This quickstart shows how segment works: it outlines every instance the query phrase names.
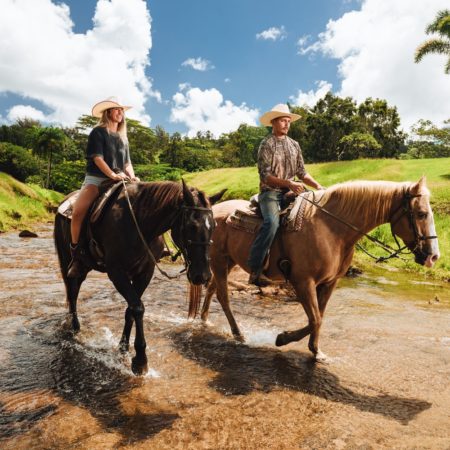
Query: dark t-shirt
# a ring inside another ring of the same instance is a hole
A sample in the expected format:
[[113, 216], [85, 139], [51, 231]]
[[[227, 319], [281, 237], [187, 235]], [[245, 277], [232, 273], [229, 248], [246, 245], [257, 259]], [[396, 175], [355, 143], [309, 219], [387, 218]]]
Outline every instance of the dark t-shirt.
[[102, 171], [98, 168], [93, 159], [96, 156], [101, 156], [111, 169], [119, 168], [122, 172], [129, 161], [130, 163], [129, 149], [128, 144], [125, 144], [118, 133], [110, 132], [104, 127], [95, 127], [91, 132], [88, 139], [87, 150], [87, 164], [86, 171], [88, 175], [105, 176]]

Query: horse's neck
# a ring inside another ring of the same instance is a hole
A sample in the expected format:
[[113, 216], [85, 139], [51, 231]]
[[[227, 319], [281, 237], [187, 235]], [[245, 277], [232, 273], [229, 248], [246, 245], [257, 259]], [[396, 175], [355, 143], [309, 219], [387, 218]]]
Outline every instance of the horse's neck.
[[[350, 209], [342, 205], [343, 201], [338, 194], [331, 197], [325, 206], [326, 209], [333, 213], [342, 220], [339, 227], [341, 232], [353, 239], [358, 240], [362, 233], [367, 233], [379, 226], [390, 221], [393, 213], [401, 204], [402, 198], [402, 191], [401, 187], [393, 186], [392, 189], [379, 197], [378, 201], [374, 201], [374, 199], [364, 194], [364, 191], [360, 191], [359, 196], [355, 202], [355, 207]], [[329, 218], [324, 219], [332, 221], [335, 219]], [[356, 232], [353, 227], [359, 230], [361, 232]]]

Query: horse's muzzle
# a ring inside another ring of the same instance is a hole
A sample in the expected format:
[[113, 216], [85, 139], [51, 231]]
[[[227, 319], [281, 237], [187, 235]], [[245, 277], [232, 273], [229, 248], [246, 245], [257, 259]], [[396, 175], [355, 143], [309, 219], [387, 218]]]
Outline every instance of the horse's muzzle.
[[209, 282], [211, 278], [211, 274], [204, 274], [199, 273], [195, 274], [188, 274], [188, 278], [191, 283], [195, 285], [205, 285]]
[[432, 254], [423, 251], [419, 249], [414, 252], [415, 258], [415, 262], [426, 267], [431, 268], [434, 264], [439, 258], [440, 256], [438, 252], [437, 254], [431, 253]]

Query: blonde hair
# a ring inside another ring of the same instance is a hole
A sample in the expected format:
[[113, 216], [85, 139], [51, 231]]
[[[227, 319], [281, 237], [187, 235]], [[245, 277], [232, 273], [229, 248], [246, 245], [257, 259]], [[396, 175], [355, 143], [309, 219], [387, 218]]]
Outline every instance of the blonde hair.
[[[124, 144], [128, 144], [127, 129], [126, 121], [125, 117], [125, 113], [124, 112], [122, 120], [118, 125], [118, 127], [117, 132], [124, 143]], [[98, 126], [106, 128], [109, 133], [109, 131], [108, 127], [111, 123], [109, 116], [109, 110], [113, 108], [109, 108], [109, 109], [104, 110], [101, 117], [98, 122], [97, 125]]]

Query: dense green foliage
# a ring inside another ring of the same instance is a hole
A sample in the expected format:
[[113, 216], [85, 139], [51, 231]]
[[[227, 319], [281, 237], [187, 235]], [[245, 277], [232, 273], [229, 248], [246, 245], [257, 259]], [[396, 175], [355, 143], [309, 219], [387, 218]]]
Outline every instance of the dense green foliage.
[[[450, 131], [449, 122], [439, 127], [428, 121], [420, 120], [409, 137], [400, 129], [400, 119], [395, 107], [389, 106], [385, 100], [369, 98], [359, 104], [350, 97], [342, 98], [329, 93], [312, 108], [296, 107], [290, 109], [301, 115], [301, 119], [292, 124], [289, 135], [301, 144], [305, 162], [347, 161], [362, 158], [395, 158], [410, 159], [436, 157], [450, 156]], [[242, 124], [234, 131], [215, 137], [210, 132], [198, 133], [193, 137], [182, 136], [178, 131], [170, 135], [161, 127], [149, 128], [134, 120], [128, 118], [127, 123], [131, 157], [138, 176], [144, 180], [179, 179], [183, 173], [203, 171], [220, 168], [245, 167], [255, 165], [260, 141], [269, 133], [270, 129]], [[31, 119], [20, 119], [14, 124], [0, 126], [0, 142], [16, 145], [0, 155], [1, 170], [11, 174], [22, 180], [29, 178], [34, 183], [66, 193], [79, 187], [83, 177], [86, 150], [89, 131], [97, 124], [97, 119], [91, 116], [83, 115], [72, 128], [46, 127]]]
[[31, 152], [22, 147], [5, 142], [0, 142], [0, 172], [6, 172], [18, 180], [23, 182], [30, 176], [37, 175], [39, 172], [39, 160], [31, 154]]

